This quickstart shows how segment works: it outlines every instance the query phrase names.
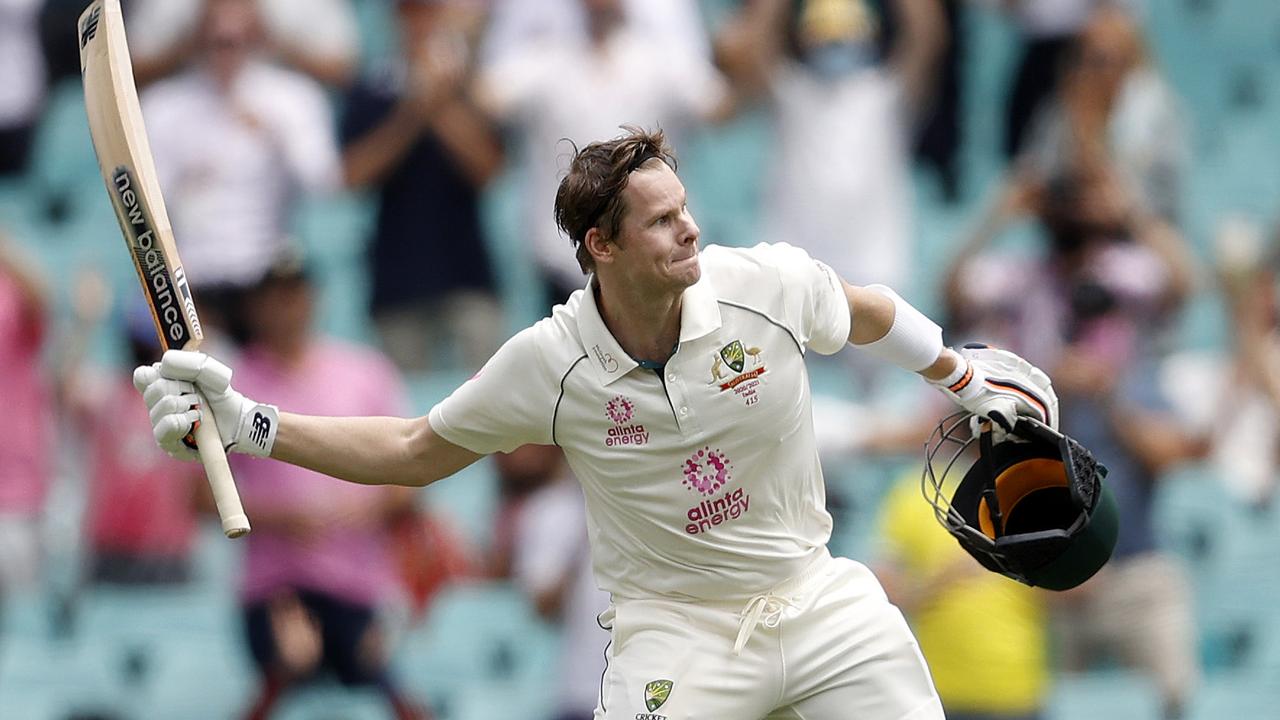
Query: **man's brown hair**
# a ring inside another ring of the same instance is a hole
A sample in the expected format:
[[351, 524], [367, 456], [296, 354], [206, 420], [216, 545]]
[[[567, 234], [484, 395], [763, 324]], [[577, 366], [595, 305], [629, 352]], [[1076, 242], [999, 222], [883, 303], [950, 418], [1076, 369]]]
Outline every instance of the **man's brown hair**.
[[625, 209], [622, 196], [631, 173], [653, 159], [661, 160], [674, 171], [677, 166], [676, 158], [661, 129], [650, 131], [634, 126], [623, 126], [626, 134], [611, 140], [591, 143], [580, 149], [574, 148], [574, 155], [567, 174], [561, 181], [556, 194], [554, 212], [557, 226], [567, 234], [576, 251], [577, 260], [584, 273], [594, 271], [595, 263], [584, 243], [590, 228], [597, 227], [606, 241], [612, 241], [618, 234]]

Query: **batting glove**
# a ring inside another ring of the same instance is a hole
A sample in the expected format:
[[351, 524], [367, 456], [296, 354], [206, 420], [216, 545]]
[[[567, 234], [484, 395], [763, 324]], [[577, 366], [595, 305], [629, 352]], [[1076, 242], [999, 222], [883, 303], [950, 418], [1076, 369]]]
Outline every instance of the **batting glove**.
[[204, 413], [197, 390], [206, 399], [216, 421], [225, 450], [265, 457], [269, 455], [275, 440], [278, 424], [278, 408], [248, 399], [230, 386], [232, 369], [202, 352], [170, 350], [165, 353], [161, 362], [135, 368], [133, 381], [148, 407], [156, 441], [162, 449], [178, 459], [198, 460], [192, 432]]
[[957, 350], [961, 362], [955, 371], [945, 378], [930, 382], [966, 410], [978, 417], [988, 419], [1005, 431], [1011, 431], [1018, 415], [1030, 416], [1056, 429], [1058, 422], [1058, 400], [1047, 374], [1014, 353], [973, 342]]

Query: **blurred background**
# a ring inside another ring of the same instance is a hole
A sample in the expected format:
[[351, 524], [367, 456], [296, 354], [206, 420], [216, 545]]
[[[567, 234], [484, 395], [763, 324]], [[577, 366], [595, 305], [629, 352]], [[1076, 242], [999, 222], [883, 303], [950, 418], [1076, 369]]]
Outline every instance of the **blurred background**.
[[[177, 240], [215, 353], [236, 368], [238, 389], [291, 410], [335, 414], [425, 414], [507, 338], [585, 282], [551, 217], [552, 195], [574, 145], [615, 136], [624, 122], [667, 130], [706, 244], [794, 243], [855, 283], [885, 282], [945, 325], [949, 344], [980, 338], [1013, 349], [1050, 372], [1062, 401], [1062, 427], [1108, 464], [1125, 523], [1115, 557], [1103, 573], [1072, 593], [1046, 594], [984, 572], [937, 526], [919, 491], [922, 445], [947, 403], [910, 374], [877, 366], [851, 350], [810, 363], [834, 529], [832, 551], [870, 563], [913, 624], [951, 718], [1000, 720], [1273, 718], [1280, 700], [1280, 511], [1274, 502], [1280, 433], [1280, 362], [1275, 279], [1280, 166], [1280, 3], [1251, 0], [122, 0], [146, 122]], [[593, 619], [607, 602], [589, 580], [580, 494], [556, 449], [529, 447], [489, 459], [423, 491], [369, 490], [237, 457], [235, 470], [255, 532], [235, 543], [221, 537], [199, 467], [172, 462], [155, 448], [129, 372], [159, 352], [89, 142], [74, 37], [82, 0], [0, 0], [0, 717], [47, 720], [102, 718], [590, 718], [607, 639]]]

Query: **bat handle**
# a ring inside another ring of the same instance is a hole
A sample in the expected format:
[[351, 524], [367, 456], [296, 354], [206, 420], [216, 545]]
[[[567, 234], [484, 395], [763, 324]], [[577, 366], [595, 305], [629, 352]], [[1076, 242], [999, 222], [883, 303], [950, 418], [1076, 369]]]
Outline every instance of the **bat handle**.
[[217, 427], [209, 403], [200, 395], [200, 406], [206, 409], [194, 432], [199, 454], [209, 482], [225, 535], [229, 538], [237, 538], [250, 532], [250, 526], [233, 479]]

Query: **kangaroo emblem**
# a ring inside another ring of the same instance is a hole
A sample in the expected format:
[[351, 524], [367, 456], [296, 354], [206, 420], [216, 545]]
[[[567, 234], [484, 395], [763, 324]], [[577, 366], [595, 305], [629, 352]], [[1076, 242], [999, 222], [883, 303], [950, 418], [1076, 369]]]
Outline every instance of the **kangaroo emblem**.
[[714, 358], [713, 364], [711, 368], [712, 380], [707, 384], [714, 384], [721, 380], [724, 376], [721, 369], [723, 366], [723, 362], [720, 356], [717, 354]]

